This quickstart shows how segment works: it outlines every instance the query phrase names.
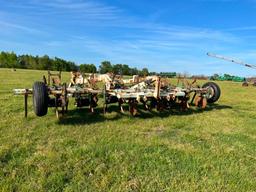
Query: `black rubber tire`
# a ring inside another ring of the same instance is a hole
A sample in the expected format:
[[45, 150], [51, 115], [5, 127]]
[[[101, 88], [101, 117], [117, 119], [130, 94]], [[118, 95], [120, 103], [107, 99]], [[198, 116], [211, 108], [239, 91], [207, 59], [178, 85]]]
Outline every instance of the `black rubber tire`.
[[[242, 85], [244, 87], [248, 87], [249, 86], [248, 82], [243, 82]], [[253, 83], [253, 86], [255, 86], [256, 84], [254, 85]]]
[[33, 105], [34, 111], [37, 116], [41, 117], [46, 115], [48, 111], [48, 95], [47, 86], [42, 82], [35, 82], [33, 86]]
[[212, 97], [207, 99], [207, 102], [210, 103], [214, 103], [219, 100], [219, 99], [221, 95], [221, 91], [220, 87], [215, 83], [213, 82], [209, 82], [205, 83], [202, 87], [203, 88], [211, 87], [214, 91], [214, 93]]

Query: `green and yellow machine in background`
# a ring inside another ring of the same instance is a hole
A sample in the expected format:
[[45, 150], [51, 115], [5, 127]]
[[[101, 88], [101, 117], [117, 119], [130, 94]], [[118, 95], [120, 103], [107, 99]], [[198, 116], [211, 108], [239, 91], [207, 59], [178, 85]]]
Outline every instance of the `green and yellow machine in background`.
[[[249, 84], [249, 83], [245, 77], [233, 76], [226, 74], [222, 75], [224, 76], [212, 76], [213, 80], [220, 80], [224, 81], [225, 80], [237, 82], [243, 82], [242, 86], [248, 86]], [[251, 68], [256, 69], [256, 65], [246, 63], [242, 61], [240, 61], [230, 58], [215, 54], [211, 53], [207, 53], [208, 56], [224, 60], [238, 64]], [[253, 85], [256, 86], [256, 82], [253, 82]], [[217, 79], [214, 79], [215, 78]]]

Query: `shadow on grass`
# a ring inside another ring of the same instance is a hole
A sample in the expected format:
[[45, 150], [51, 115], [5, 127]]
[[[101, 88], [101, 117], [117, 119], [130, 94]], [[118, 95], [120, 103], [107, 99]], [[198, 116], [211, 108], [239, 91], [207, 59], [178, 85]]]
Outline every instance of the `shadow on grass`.
[[[69, 110], [67, 115], [59, 120], [59, 124], [67, 125], [71, 125], [88, 124], [97, 123], [107, 121], [114, 121], [120, 119], [124, 117], [131, 117], [131, 116], [128, 111], [128, 105], [124, 105], [124, 107], [125, 113], [121, 113], [119, 107], [116, 105], [109, 105], [106, 116], [103, 113], [103, 111], [101, 107], [97, 108], [94, 113], [90, 113], [88, 108], [81, 108], [77, 109]], [[206, 109], [202, 110], [195, 107], [193, 107], [185, 111], [182, 111], [179, 106], [174, 106], [169, 110], [165, 110], [160, 112], [155, 110], [148, 111], [144, 109], [145, 108], [141, 105], [138, 106], [138, 114], [134, 117], [131, 118], [147, 119], [155, 117], [166, 118], [173, 115], [180, 115], [180, 116], [196, 114], [214, 110], [230, 109], [233, 107], [225, 105], [211, 104], [212, 105], [208, 105]]]
[[[59, 120], [58, 124], [70, 125], [89, 124], [102, 122], [107, 121], [114, 121], [119, 119], [126, 115], [122, 113], [121, 113], [118, 106], [111, 105], [108, 109], [108, 112], [105, 116], [101, 107], [96, 108], [94, 112], [95, 113], [91, 113], [88, 108], [80, 108], [69, 110], [67, 114]], [[111, 112], [115, 112], [112, 116], [106, 115]]]
[[161, 112], [156, 111], [156, 110], [149, 111], [141, 110], [139, 107], [139, 112], [138, 116], [135, 117], [145, 119], [149, 118], [158, 117], [165, 118], [174, 115], [180, 115], [180, 116], [196, 114], [205, 112], [214, 110], [231, 109], [233, 108], [231, 106], [214, 104], [210, 104], [204, 109], [200, 109], [193, 106], [190, 108], [184, 111], [182, 111], [178, 105], [172, 106], [173, 107], [169, 110], [165, 110]]

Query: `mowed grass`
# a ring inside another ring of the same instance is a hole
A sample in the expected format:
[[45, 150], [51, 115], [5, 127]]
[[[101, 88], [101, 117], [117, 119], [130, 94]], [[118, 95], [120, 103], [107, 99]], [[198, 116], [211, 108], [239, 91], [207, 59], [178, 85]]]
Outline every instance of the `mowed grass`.
[[[31, 97], [29, 101], [29, 117], [24, 119], [23, 104], [24, 97], [12, 95], [12, 88], [31, 88], [34, 81], [42, 79], [42, 74], [48, 74], [44, 71], [17, 70], [13, 72], [9, 69], [0, 69], [0, 191], [256, 191], [256, 88], [251, 86], [246, 88], [242, 87], [241, 83], [227, 82], [218, 82], [222, 90], [222, 96], [218, 103], [208, 107], [204, 112], [193, 107], [187, 112], [174, 111], [161, 113], [154, 111], [150, 113], [143, 111], [136, 117], [130, 117], [129, 113], [120, 114], [114, 104], [109, 111], [104, 117], [99, 106], [96, 114], [90, 114], [87, 109], [76, 110], [71, 99], [69, 115], [61, 120], [56, 119], [54, 111], [50, 109], [47, 116], [40, 118], [36, 117], [33, 113]], [[68, 82], [70, 73], [64, 73], [64, 81]]]

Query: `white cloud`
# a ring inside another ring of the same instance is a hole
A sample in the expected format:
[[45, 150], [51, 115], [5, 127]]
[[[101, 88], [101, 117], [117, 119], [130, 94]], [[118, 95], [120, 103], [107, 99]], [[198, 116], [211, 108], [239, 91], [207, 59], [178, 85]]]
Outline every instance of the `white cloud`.
[[38, 33], [42, 33], [42, 30], [39, 30], [31, 27], [18, 24], [5, 21], [1, 21], [0, 19], [0, 24], [1, 26], [0, 31], [2, 31], [2, 32], [7, 29], [13, 29], [17, 30], [22, 31], [33, 34]]

